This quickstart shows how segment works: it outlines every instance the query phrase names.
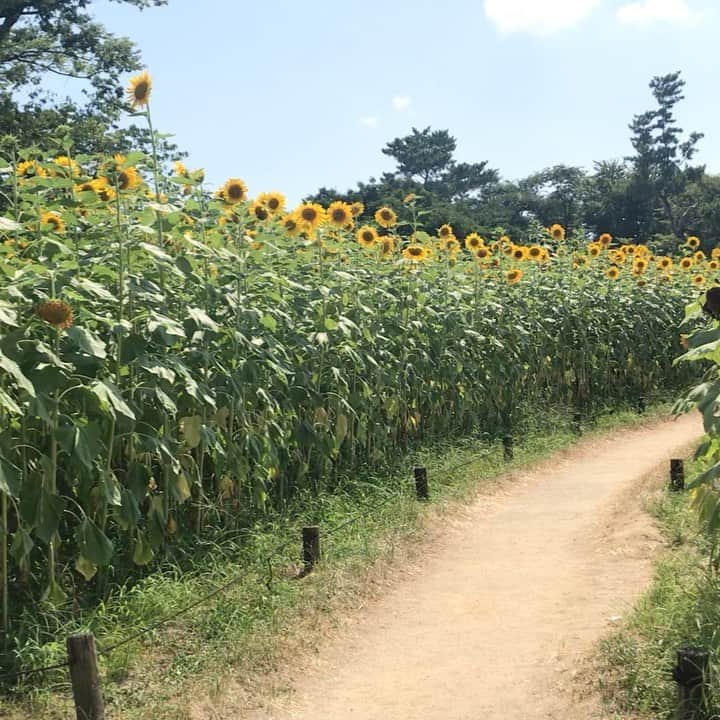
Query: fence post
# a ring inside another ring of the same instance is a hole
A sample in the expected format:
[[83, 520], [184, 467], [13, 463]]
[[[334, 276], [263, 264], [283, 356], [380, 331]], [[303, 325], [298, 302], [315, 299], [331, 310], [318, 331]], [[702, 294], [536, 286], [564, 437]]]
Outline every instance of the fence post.
[[513, 439], [512, 435], [508, 434], [503, 437], [504, 461], [508, 462], [512, 461], [514, 457]]
[[678, 492], [684, 490], [685, 484], [684, 463], [682, 459], [674, 458], [670, 460], [670, 490]]
[[302, 528], [302, 536], [303, 570], [303, 574], [307, 574], [312, 571], [314, 567], [320, 559], [321, 552], [320, 549], [320, 530], [319, 526], [307, 526]]
[[105, 716], [104, 705], [97, 662], [97, 655], [94, 635], [89, 633], [71, 635], [67, 639], [67, 648], [69, 667], [77, 720], [104, 720]]
[[709, 652], [700, 648], [686, 647], [677, 651], [677, 664], [672, 671], [673, 679], [678, 683], [678, 706], [676, 714], [676, 720], [694, 720], [702, 710], [704, 699], [703, 687], [709, 659]]
[[414, 467], [414, 475], [417, 500], [425, 500], [429, 499], [429, 489], [428, 484], [427, 471], [425, 467]]

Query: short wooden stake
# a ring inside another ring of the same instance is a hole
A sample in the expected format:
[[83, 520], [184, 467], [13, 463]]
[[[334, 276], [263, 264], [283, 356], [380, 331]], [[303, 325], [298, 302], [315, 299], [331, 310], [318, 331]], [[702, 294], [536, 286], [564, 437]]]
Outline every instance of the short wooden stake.
[[94, 635], [90, 633], [70, 635], [67, 640], [67, 647], [69, 667], [77, 720], [104, 720], [105, 716], [103, 699], [97, 661], [97, 655]]
[[709, 652], [700, 648], [686, 647], [677, 651], [677, 665], [673, 668], [672, 675], [678, 686], [678, 706], [676, 714], [676, 720], [693, 720], [699, 716], [702, 711], [704, 702], [704, 685], [709, 659]]
[[685, 489], [685, 484], [684, 463], [682, 459], [675, 458], [670, 460], [670, 489], [679, 493]]
[[508, 462], [512, 461], [514, 457], [514, 445], [513, 436], [508, 434], [503, 437], [504, 460]]
[[429, 499], [429, 490], [427, 472], [426, 467], [414, 467], [414, 474], [416, 493], [417, 500], [425, 500]]
[[306, 574], [312, 571], [315, 565], [319, 562], [321, 554], [320, 547], [320, 530], [319, 526], [307, 526], [302, 528], [302, 542], [303, 564], [304, 567], [303, 574]]

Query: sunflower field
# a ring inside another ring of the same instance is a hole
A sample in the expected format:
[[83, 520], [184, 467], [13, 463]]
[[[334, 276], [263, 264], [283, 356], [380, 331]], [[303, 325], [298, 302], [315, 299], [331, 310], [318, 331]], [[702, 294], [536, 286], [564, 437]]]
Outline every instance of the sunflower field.
[[[672, 362], [679, 349], [677, 327], [687, 302], [697, 296], [718, 268], [717, 252], [707, 259], [691, 237], [675, 257], [654, 257], [649, 247], [600, 238], [568, 237], [558, 224], [521, 243], [501, 234], [456, 238], [451, 227], [424, 228], [417, 197], [373, 212], [340, 202], [287, 209], [282, 193], [266, 191], [251, 199], [244, 181], [231, 177], [216, 193], [205, 190], [203, 170], [189, 170], [179, 162], [165, 173], [152, 152], [100, 157], [77, 155], [62, 131], [43, 150], [18, 148], [7, 138], [0, 149], [0, 577], [4, 630], [28, 603], [65, 604], [96, 576], [107, 584], [107, 566], [132, 568], [160, 562], [168, 544], [191, 540], [211, 527], [238, 530], [269, 509], [281, 509], [297, 494], [332, 491], [348, 473], [376, 467], [422, 443], [479, 433], [491, 440], [518, 432], [525, 412], [553, 407], [580, 414], [680, 388], [689, 374]], [[131, 104], [149, 121], [150, 76], [145, 73], [131, 82]]]

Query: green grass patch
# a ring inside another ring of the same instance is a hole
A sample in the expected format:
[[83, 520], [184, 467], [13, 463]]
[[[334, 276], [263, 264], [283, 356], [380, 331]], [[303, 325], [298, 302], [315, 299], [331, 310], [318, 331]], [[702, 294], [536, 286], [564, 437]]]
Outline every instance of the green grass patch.
[[[282, 514], [270, 515], [241, 533], [219, 532], [195, 540], [192, 546], [179, 546], [163, 566], [133, 585], [118, 590], [99, 606], [51, 617], [29, 607], [26, 622], [38, 624], [37, 638], [52, 625], [57, 642], [28, 642], [15, 650], [19, 668], [30, 668], [64, 660], [64, 637], [73, 632], [90, 629], [99, 641], [105, 698], [114, 718], [172, 720], [188, 717], [187, 699], [219, 691], [229, 678], [267, 676], [282, 663], [282, 655], [295, 641], [307, 647], [309, 630], [331, 626], [339, 610], [356, 605], [373, 587], [388, 580], [403, 561], [422, 551], [423, 522], [459, 502], [467, 502], [478, 494], [492, 492], [512, 468], [525, 467], [573, 444], [579, 436], [565, 415], [549, 413], [533, 421], [528, 420], [515, 445], [513, 462], [504, 462], [502, 445], [479, 438], [448, 441], [399, 459], [386, 474], [343, 479], [335, 493], [297, 498]], [[66, 718], [71, 715], [69, 681], [65, 670], [38, 675], [9, 689], [0, 706], [0, 717]], [[668, 414], [668, 405], [658, 405], [641, 416], [631, 409], [595, 417], [583, 430], [593, 434], [650, 423]], [[299, 581], [301, 527], [308, 524], [320, 524], [324, 559], [318, 571]], [[107, 654], [102, 651], [176, 613], [231, 580], [233, 584], [221, 594]], [[415, 500], [412, 465], [424, 465], [428, 468], [431, 496], [429, 504]]]

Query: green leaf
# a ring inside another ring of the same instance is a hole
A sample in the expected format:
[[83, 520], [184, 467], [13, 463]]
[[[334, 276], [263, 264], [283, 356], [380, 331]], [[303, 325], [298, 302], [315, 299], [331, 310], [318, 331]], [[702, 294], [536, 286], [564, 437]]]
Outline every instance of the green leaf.
[[59, 526], [65, 506], [65, 502], [60, 496], [51, 494], [47, 489], [43, 487], [40, 492], [36, 515], [35, 516], [35, 533], [44, 543], [49, 543]]
[[133, 412], [120, 395], [119, 391], [111, 382], [95, 381], [90, 387], [91, 391], [96, 395], [105, 409], [109, 410], [113, 418], [117, 413], [131, 420], [135, 420], [135, 416]]
[[139, 566], [147, 565], [154, 558], [154, 552], [144, 533], [138, 531], [135, 541], [133, 553], [133, 563]]
[[265, 313], [260, 319], [260, 324], [266, 328], [274, 332], [277, 330], [277, 321], [272, 315]]
[[46, 589], [42, 596], [42, 601], [46, 602], [53, 606], [57, 607], [63, 605], [67, 600], [67, 595], [56, 581], [52, 581]]
[[8, 414], [22, 415], [23, 411], [13, 398], [0, 387], [0, 409], [5, 410]]
[[202, 416], [194, 416], [184, 417], [180, 419], [180, 428], [186, 443], [190, 448], [195, 448], [201, 443], [201, 436]]
[[99, 359], [104, 359], [107, 355], [105, 342], [89, 329], [77, 326], [73, 326], [66, 331], [66, 335], [78, 345], [86, 354]]
[[77, 278], [77, 277], [72, 280], [72, 285], [77, 288], [85, 291], [98, 299], [113, 303], [117, 302], [117, 297], [110, 292], [102, 285], [86, 278]]
[[76, 530], [76, 537], [80, 550], [80, 554], [92, 563], [99, 566], [104, 566], [109, 564], [114, 552], [114, 548], [112, 543], [94, 521], [87, 517], [85, 517]]
[[188, 308], [189, 317], [194, 321], [198, 328], [202, 328], [217, 332], [220, 328], [218, 324], [208, 316], [204, 310], [196, 307]]
[[86, 581], [90, 581], [94, 577], [97, 572], [98, 567], [83, 555], [80, 555], [75, 562], [75, 569], [83, 576]]
[[0, 491], [15, 498], [19, 497], [21, 486], [21, 470], [0, 455]]
[[12, 557], [20, 564], [28, 557], [34, 546], [34, 543], [29, 533], [24, 528], [19, 527], [14, 534], [13, 541], [9, 551]]
[[0, 352], [0, 368], [6, 371], [20, 388], [26, 391], [31, 397], [35, 397], [35, 388], [31, 382], [22, 372], [17, 363]]
[[122, 491], [121, 505], [115, 516], [116, 520], [122, 529], [127, 531], [135, 528], [141, 517], [139, 508], [133, 493], [125, 487]]

